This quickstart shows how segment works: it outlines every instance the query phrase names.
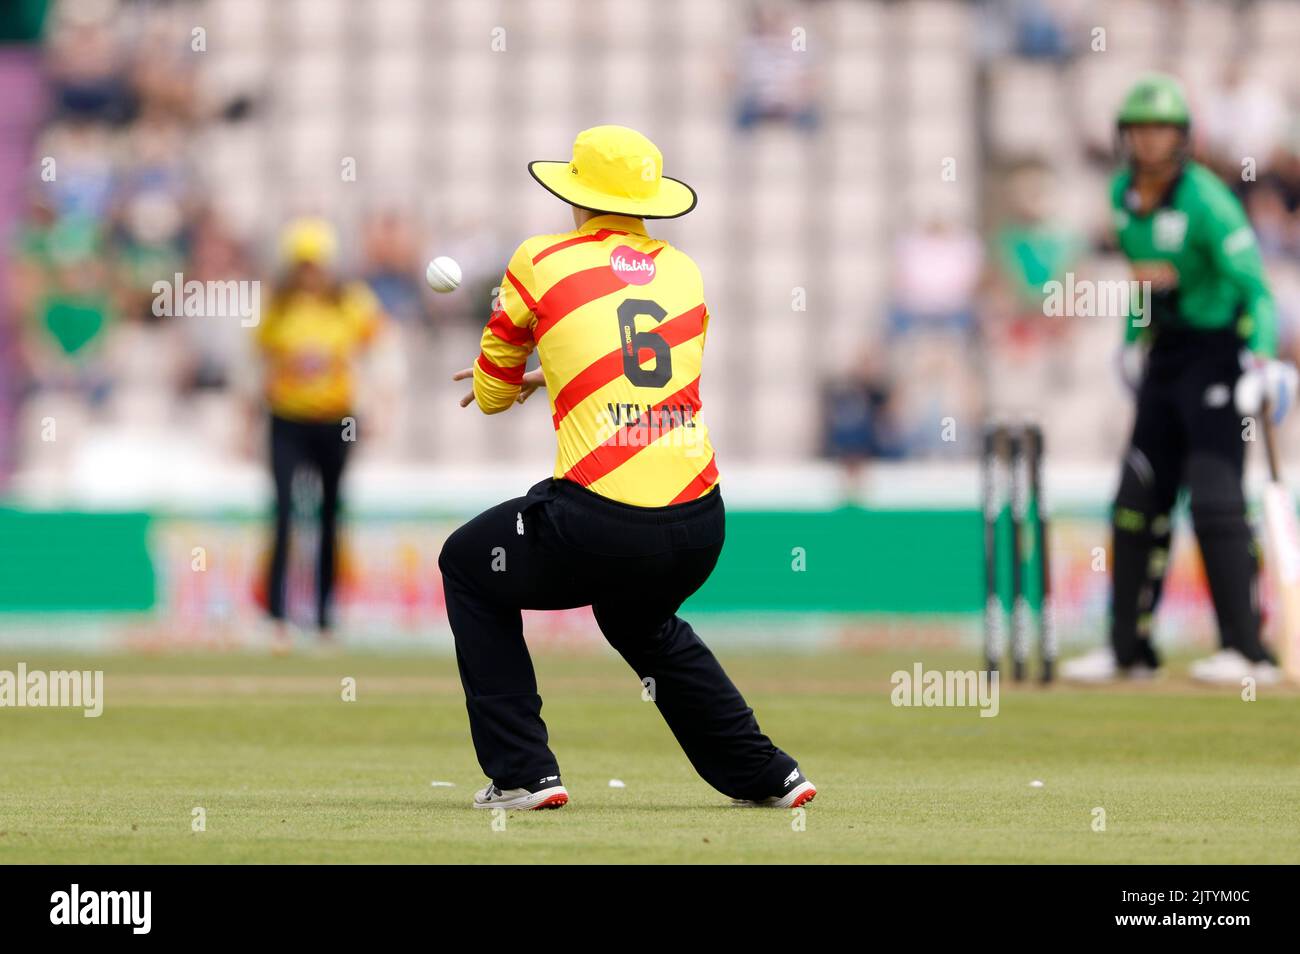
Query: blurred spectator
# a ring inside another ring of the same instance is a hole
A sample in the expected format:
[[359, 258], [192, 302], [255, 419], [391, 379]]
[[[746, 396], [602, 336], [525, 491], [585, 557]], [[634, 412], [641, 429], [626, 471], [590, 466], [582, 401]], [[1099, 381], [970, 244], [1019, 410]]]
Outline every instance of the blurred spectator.
[[1278, 317], [1278, 357], [1300, 366], [1300, 266], [1292, 262], [1273, 261], [1267, 265], [1272, 282]]
[[99, 405], [108, 394], [109, 383], [103, 363], [103, 342], [115, 312], [109, 271], [104, 260], [102, 238], [95, 222], [84, 218], [66, 217], [48, 226], [30, 228], [25, 232], [20, 284], [26, 294], [24, 305], [28, 317], [24, 348], [27, 362], [40, 387], [76, 393], [92, 405]]
[[115, 124], [126, 122], [134, 111], [135, 102], [127, 74], [125, 54], [111, 24], [118, 5], [114, 0], [82, 0], [60, 5], [58, 28], [54, 30], [48, 45], [47, 68], [55, 102], [56, 116], [70, 120], [97, 121]]
[[995, 229], [992, 239], [993, 270], [989, 284], [989, 300], [995, 324], [994, 335], [1023, 345], [1042, 335], [1061, 335], [1068, 326], [1063, 322], [1044, 322], [1045, 284], [1054, 281], [1064, 282], [1067, 274], [1076, 268], [1085, 249], [1085, 243], [1081, 235], [1057, 222], [1053, 214], [1053, 200], [1059, 193], [1052, 176], [1045, 167], [1036, 162], [1028, 162], [1012, 170], [1007, 177], [1006, 215], [1003, 223]]
[[24, 214], [20, 215], [12, 233], [11, 254], [12, 267], [5, 275], [12, 283], [12, 295], [6, 299], [6, 304], [12, 303], [20, 312], [27, 314], [43, 288], [52, 260], [56, 228], [60, 219], [46, 192], [35, 188], [27, 197], [30, 204]]
[[933, 213], [915, 229], [903, 233], [897, 242], [894, 256], [893, 301], [890, 313], [890, 334], [895, 335], [934, 332], [970, 333], [974, 324], [974, 302], [984, 258], [981, 241], [974, 230], [959, 225], [946, 213]]
[[897, 458], [900, 453], [898, 430], [892, 406], [893, 387], [878, 346], [864, 350], [848, 373], [828, 381], [822, 389], [822, 453], [842, 466], [846, 483], [852, 488], [866, 464], [872, 460]]
[[423, 322], [426, 315], [424, 289], [418, 277], [424, 273], [419, 258], [416, 237], [410, 221], [400, 212], [390, 209], [371, 214], [362, 225], [362, 255], [361, 276], [378, 298], [387, 314], [400, 322], [412, 325]]
[[739, 49], [737, 79], [737, 126], [742, 131], [749, 131], [762, 122], [789, 123], [805, 131], [812, 131], [819, 124], [815, 100], [815, 81], [809, 53], [803, 48], [797, 48], [793, 31], [797, 25], [784, 6], [760, 1], [752, 6], [749, 29]]
[[[186, 392], [242, 385], [246, 391], [252, 385], [239, 377], [250, 372], [246, 366], [246, 330], [239, 322], [198, 320], [181, 323], [189, 339], [189, 362], [182, 382]], [[206, 283], [245, 280], [258, 271], [246, 249], [219, 215], [209, 209], [197, 217], [192, 230], [189, 248], [190, 258], [186, 274], [187, 278]]]
[[113, 234], [117, 255], [118, 274], [125, 312], [149, 322], [153, 317], [152, 303], [154, 282], [184, 271], [186, 261], [185, 234], [190, 189], [188, 172], [183, 161], [184, 154], [181, 130], [169, 122], [153, 119], [143, 119], [132, 126], [130, 163], [122, 169], [116, 189], [116, 218]]
[[1074, 53], [1071, 38], [1079, 35], [1081, 16], [1092, 0], [975, 0], [982, 12], [978, 22], [983, 34], [979, 39], [979, 45], [986, 55], [998, 56], [1013, 55], [1026, 59], [1063, 61]]
[[972, 342], [956, 335], [918, 334], [895, 340], [891, 347], [891, 362], [899, 371], [890, 405], [892, 418], [896, 423], [898, 451], [906, 457], [957, 457], [970, 452], [967, 429], [958, 427], [957, 422], [977, 420], [980, 412], [980, 382], [974, 368]]
[[[446, 222], [446, 235], [437, 237], [436, 246], [425, 247], [429, 258], [434, 254], [447, 254], [462, 266], [461, 295], [433, 295], [428, 307], [432, 320], [438, 327], [467, 326], [479, 333], [500, 292], [499, 284], [502, 278], [501, 263], [508, 260], [513, 250], [482, 216], [468, 216]], [[422, 264], [418, 273], [423, 274], [424, 269]]]
[[1050, 0], [1013, 0], [1011, 14], [1013, 18], [1016, 55], [1031, 59], [1061, 60], [1071, 53], [1064, 4]]
[[1259, 177], [1256, 187], [1275, 191], [1291, 221], [1292, 247], [1300, 252], [1300, 187], [1300, 116], [1293, 123], [1293, 128], [1276, 149], [1268, 170]]
[[1227, 61], [1219, 84], [1206, 97], [1197, 117], [1207, 161], [1233, 189], [1241, 190], [1243, 159], [1254, 159], [1259, 175], [1267, 170], [1286, 128], [1287, 113], [1284, 100], [1273, 85], [1256, 80], [1247, 74], [1244, 59], [1233, 58]]
[[188, 128], [159, 113], [151, 111], [132, 124], [120, 163], [121, 171], [116, 187], [120, 202], [128, 202], [142, 193], [159, 193], [181, 204], [185, 204], [193, 188], [193, 175], [188, 161], [187, 138]]
[[1260, 183], [1247, 194], [1245, 208], [1255, 230], [1261, 253], [1266, 260], [1297, 252], [1297, 220], [1287, 206], [1284, 194], [1273, 179]]
[[114, 152], [110, 135], [102, 125], [83, 122], [55, 124], [49, 128], [37, 147], [40, 154], [53, 160], [47, 187], [60, 215], [79, 216], [97, 220], [106, 219], [111, 207], [115, 185]]
[[193, 60], [189, 57], [188, 32], [176, 29], [167, 19], [147, 20], [134, 47], [130, 68], [131, 88], [140, 105], [140, 112], [152, 114], [155, 118], [176, 122], [196, 119]]
[[967, 375], [961, 367], [969, 363], [971, 339], [975, 331], [976, 303], [985, 256], [982, 242], [974, 230], [959, 223], [951, 213], [936, 209], [922, 216], [918, 225], [902, 234], [896, 242], [888, 327], [891, 352], [897, 367], [908, 370], [890, 401], [893, 436], [890, 447], [897, 453], [909, 456], [947, 455], [957, 451], [957, 444], [945, 439], [935, 422], [969, 407]]

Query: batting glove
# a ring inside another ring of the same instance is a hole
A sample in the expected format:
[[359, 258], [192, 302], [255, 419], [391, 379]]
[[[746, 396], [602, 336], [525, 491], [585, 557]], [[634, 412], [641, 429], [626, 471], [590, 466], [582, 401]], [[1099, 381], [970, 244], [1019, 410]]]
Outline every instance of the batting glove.
[[1267, 405], [1274, 424], [1280, 423], [1295, 403], [1300, 377], [1295, 366], [1290, 363], [1242, 352], [1242, 373], [1236, 384], [1234, 397], [1237, 411], [1245, 416], [1256, 416]]

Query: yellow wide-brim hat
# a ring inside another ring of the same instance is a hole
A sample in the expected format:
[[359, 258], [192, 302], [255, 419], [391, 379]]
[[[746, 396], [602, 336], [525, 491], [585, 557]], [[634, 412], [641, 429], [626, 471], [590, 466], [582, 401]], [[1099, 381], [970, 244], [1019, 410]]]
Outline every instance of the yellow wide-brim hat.
[[290, 222], [281, 233], [280, 250], [282, 258], [290, 265], [311, 264], [326, 266], [335, 262], [338, 250], [338, 238], [333, 226], [323, 218], [313, 217], [303, 217]]
[[584, 130], [576, 137], [571, 161], [532, 161], [528, 166], [530, 173], [544, 188], [568, 203], [594, 212], [619, 214], [644, 218], [674, 218], [690, 212], [698, 202], [695, 192], [685, 183], [662, 174], [662, 154], [652, 141], [637, 131], [624, 126], [606, 125]]

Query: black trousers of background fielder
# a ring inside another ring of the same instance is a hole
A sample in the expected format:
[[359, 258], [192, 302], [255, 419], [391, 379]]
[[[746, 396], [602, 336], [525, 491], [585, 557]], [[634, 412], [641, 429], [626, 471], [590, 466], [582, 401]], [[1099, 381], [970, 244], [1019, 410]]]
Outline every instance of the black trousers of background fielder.
[[698, 500], [662, 508], [639, 508], [609, 500], [568, 481], [547, 478], [523, 496], [491, 508], [454, 532], [443, 547], [439, 560], [474, 745], [484, 773], [501, 788], [512, 788], [560, 773], [549, 747], [534, 671], [522, 631], [521, 609], [561, 609], [590, 605], [602, 633], [649, 688], [658, 709], [701, 778], [731, 797], [757, 799], [776, 794], [797, 763], [762, 734], [750, 707], [689, 624], [675, 614], [681, 603], [707, 580], [722, 550], [725, 511], [719, 489]]
[[1258, 554], [1247, 519], [1242, 483], [1245, 453], [1244, 424], [1232, 397], [1239, 374], [1240, 341], [1231, 331], [1213, 332], [1165, 329], [1157, 336], [1139, 392], [1132, 440], [1125, 457], [1114, 513], [1111, 641], [1120, 666], [1141, 662], [1154, 666], [1159, 662], [1149, 636], [1168, 561], [1171, 511], [1181, 487], [1187, 487], [1193, 525], [1200, 548], [1224, 648], [1235, 648], [1254, 662], [1269, 658], [1261, 643], [1257, 585]]
[[350, 442], [345, 440], [341, 422], [302, 422], [289, 420], [272, 415], [270, 423], [271, 459], [275, 490], [275, 518], [274, 543], [268, 581], [268, 612], [273, 619], [285, 619], [285, 586], [293, 505], [293, 483], [295, 474], [304, 467], [318, 472], [321, 482], [316, 598], [317, 624], [322, 630], [329, 629], [337, 559], [337, 523], [340, 481]]

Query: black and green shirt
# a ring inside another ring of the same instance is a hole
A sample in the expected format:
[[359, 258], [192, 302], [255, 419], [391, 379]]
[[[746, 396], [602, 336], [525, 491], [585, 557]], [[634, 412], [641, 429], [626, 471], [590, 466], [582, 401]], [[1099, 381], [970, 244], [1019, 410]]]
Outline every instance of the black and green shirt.
[[1246, 346], [1257, 353], [1272, 357], [1276, 351], [1276, 312], [1256, 240], [1241, 203], [1221, 180], [1202, 165], [1189, 161], [1158, 204], [1147, 214], [1138, 213], [1130, 169], [1121, 170], [1112, 181], [1111, 198], [1119, 247], [1132, 264], [1170, 263], [1179, 277], [1175, 288], [1154, 292], [1148, 305], [1150, 322], [1129, 318], [1125, 340], [1135, 341], [1169, 327], [1208, 331], [1233, 327]]

